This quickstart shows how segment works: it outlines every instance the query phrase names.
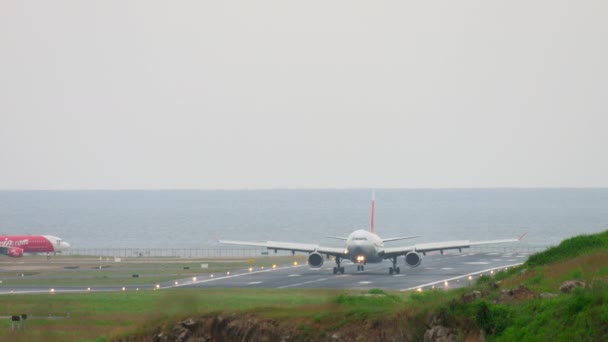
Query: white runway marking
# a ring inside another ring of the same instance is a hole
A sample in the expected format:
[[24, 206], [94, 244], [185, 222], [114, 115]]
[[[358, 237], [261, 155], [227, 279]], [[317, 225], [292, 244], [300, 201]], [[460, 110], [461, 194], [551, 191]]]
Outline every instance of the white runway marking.
[[403, 277], [406, 275], [404, 274], [398, 274], [393, 276], [397, 277]]
[[493, 255], [491, 256], [495, 255], [499, 255], [501, 253], [492, 252], [494, 253], [487, 253], [487, 255]]
[[489, 262], [483, 262], [479, 261], [481, 262], [464, 262], [464, 264], [475, 265], [482, 265], [489, 264]]
[[489, 269], [484, 270], [467, 274], [460, 276], [450, 278], [430, 283], [417, 286], [405, 289], [399, 290], [402, 291], [406, 291], [415, 290], [419, 288], [422, 288], [455, 280], [465, 278], [469, 276], [471, 276], [489, 272], [489, 271], [494, 270], [500, 268], [507, 268], [516, 266], [521, 265], [521, 263], [517, 263], [517, 264], [508, 265]]
[[327, 280], [326, 278], [322, 278], [322, 279], [313, 280], [300, 283], [287, 285], [285, 286], [277, 287], [280, 288], [284, 288], [295, 287], [312, 283], [319, 282]]
[[[193, 284], [205, 283], [212, 282], [216, 282], [221, 280], [245, 276], [253, 274], [271, 272], [283, 269], [287, 267], [280, 267], [276, 269], [269, 268], [269, 269], [236, 274], [225, 276], [218, 276], [218, 277], [201, 280], [197, 280], [196, 282], [185, 283], [174, 285], [167, 286], [163, 286], [162, 289], [177, 288]], [[288, 267], [298, 268], [306, 265], [301, 265], [297, 266], [290, 266]]]
[[263, 282], [259, 281], [256, 281], [247, 283], [249, 285], [261, 284]]
[[509, 259], [506, 261], [511, 262], [513, 262], [517, 260], [515, 259]]
[[500, 262], [503, 260], [501, 259], [492, 259], [492, 261], [496, 262]]
[[518, 255], [515, 257], [520, 258], [524, 258], [527, 256], [523, 255]]
[[442, 268], [442, 270], [453, 270], [453, 268]]
[[359, 284], [370, 284], [373, 282], [369, 281], [360, 281]]
[[288, 275], [288, 277], [298, 277], [302, 275], [299, 274], [292, 274]]

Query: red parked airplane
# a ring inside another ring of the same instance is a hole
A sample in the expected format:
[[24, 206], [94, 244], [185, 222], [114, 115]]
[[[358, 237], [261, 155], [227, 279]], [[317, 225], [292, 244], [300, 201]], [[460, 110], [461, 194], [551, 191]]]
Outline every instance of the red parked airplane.
[[59, 253], [70, 248], [70, 244], [55, 236], [45, 235], [15, 235], [13, 236], [0, 236], [0, 254], [7, 255], [10, 257], [22, 257], [24, 253]]

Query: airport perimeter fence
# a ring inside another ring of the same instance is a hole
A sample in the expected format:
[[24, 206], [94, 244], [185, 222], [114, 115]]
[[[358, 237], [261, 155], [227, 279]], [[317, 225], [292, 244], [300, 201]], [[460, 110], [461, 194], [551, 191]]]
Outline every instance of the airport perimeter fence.
[[[290, 255], [291, 251], [279, 251], [275, 254], [274, 250], [268, 250], [264, 248], [95, 248], [91, 249], [72, 249], [63, 255], [79, 255], [92, 256], [115, 257], [140, 257], [144, 258], [157, 257], [182, 258], [232, 258], [253, 257], [279, 255]], [[463, 253], [469, 252], [508, 253], [520, 253], [533, 254], [545, 250], [548, 246], [476, 246], [462, 250]], [[445, 253], [459, 253], [459, 251], [450, 250]], [[301, 253], [296, 252], [296, 254], [305, 254]]]

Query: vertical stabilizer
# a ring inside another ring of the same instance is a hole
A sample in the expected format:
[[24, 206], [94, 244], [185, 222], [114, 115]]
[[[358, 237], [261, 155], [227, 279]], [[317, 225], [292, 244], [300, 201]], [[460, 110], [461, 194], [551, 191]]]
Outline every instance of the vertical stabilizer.
[[370, 229], [371, 233], [375, 234], [375, 191], [372, 191], [372, 195], [371, 212], [371, 225]]

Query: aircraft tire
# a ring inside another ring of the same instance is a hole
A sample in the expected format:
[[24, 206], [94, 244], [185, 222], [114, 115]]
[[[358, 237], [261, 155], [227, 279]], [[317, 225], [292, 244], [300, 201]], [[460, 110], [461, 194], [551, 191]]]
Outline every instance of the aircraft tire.
[[398, 266], [395, 270], [396, 275], [397, 274], [400, 274], [400, 269]]
[[337, 274], [338, 270], [337, 267], [333, 267], [333, 274]]
[[364, 267], [365, 266], [361, 265], [361, 271], [364, 271]]
[[344, 271], [344, 267], [340, 267], [340, 273], [343, 274], [344, 274], [345, 270]]
[[392, 267], [389, 267], [389, 274], [392, 275], [394, 270], [393, 269]]

